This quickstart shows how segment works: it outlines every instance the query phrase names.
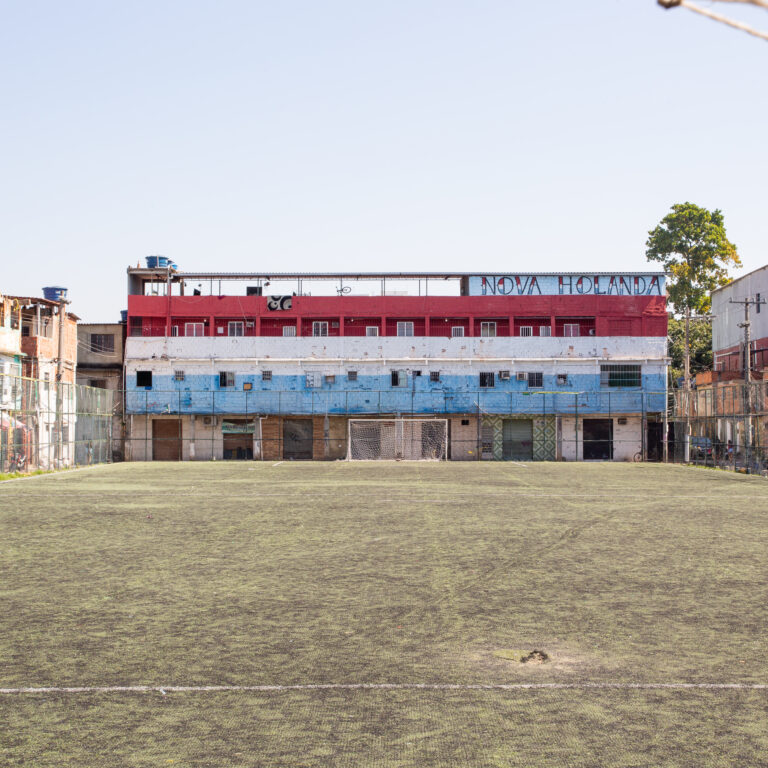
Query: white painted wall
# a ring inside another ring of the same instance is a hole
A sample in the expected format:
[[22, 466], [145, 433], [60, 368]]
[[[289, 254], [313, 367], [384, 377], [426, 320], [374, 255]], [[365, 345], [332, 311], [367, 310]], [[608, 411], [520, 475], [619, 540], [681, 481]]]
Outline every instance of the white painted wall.
[[385, 361], [402, 360], [455, 359], [465, 361], [507, 361], [511, 363], [518, 359], [530, 360], [595, 358], [663, 360], [666, 355], [666, 337], [580, 337], [576, 338], [546, 337], [508, 337], [486, 338], [478, 337], [451, 339], [440, 337], [351, 337], [319, 338], [247, 337], [151, 338], [131, 337], [126, 340], [126, 360], [177, 359], [191, 360], [242, 359], [251, 363], [261, 361], [329, 361], [333, 360], [356, 361], [374, 360]]
[[[713, 350], [723, 350], [740, 344], [744, 337], [743, 329], [737, 326], [744, 320], [744, 305], [730, 304], [730, 299], [741, 300], [754, 297], [759, 293], [763, 299], [768, 300], [768, 265], [739, 278], [712, 293], [713, 335]], [[752, 340], [768, 337], [768, 306], [764, 306], [758, 314], [753, 307], [750, 308], [751, 336]]]
[[[620, 416], [613, 416], [613, 449], [614, 461], [632, 461], [636, 453], [642, 452], [642, 418], [637, 416]], [[563, 416], [560, 420], [560, 427], [558, 431], [559, 453], [565, 461], [580, 461], [583, 457], [583, 437], [582, 418]], [[621, 425], [617, 422], [619, 417], [627, 419], [627, 425]], [[600, 414], [595, 414], [590, 418], [604, 418]], [[578, 422], [575, 430], [576, 421]]]

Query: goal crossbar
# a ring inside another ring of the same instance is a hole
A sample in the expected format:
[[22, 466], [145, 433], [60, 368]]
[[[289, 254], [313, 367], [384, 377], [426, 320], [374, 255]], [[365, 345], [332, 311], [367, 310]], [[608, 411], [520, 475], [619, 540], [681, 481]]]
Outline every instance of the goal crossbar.
[[448, 419], [413, 419], [391, 418], [389, 419], [349, 419], [348, 424], [347, 460], [381, 460], [436, 461], [448, 459]]

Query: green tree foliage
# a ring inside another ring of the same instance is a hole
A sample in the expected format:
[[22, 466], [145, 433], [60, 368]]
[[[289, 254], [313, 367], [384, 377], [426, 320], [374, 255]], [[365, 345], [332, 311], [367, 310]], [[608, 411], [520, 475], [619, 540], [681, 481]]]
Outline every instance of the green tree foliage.
[[[691, 361], [691, 374], [694, 375], [699, 372], [710, 369], [713, 361], [712, 344], [712, 325], [710, 320], [701, 319], [691, 323], [689, 334]], [[684, 375], [685, 324], [684, 320], [672, 317], [669, 321], [668, 331], [669, 341], [669, 354], [671, 359], [670, 372], [674, 382]]]
[[646, 256], [649, 261], [660, 262], [668, 274], [668, 293], [676, 313], [687, 314], [706, 313], [710, 307], [710, 291], [729, 282], [729, 268], [741, 266], [736, 247], [727, 238], [722, 214], [720, 210], [709, 211], [694, 204], [687, 202], [673, 205], [671, 212], [667, 214], [656, 228], [650, 231], [646, 246]]

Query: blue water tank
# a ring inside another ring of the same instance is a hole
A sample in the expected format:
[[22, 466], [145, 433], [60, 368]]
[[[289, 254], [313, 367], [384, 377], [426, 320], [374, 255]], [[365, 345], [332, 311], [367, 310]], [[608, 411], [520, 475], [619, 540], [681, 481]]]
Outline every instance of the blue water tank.
[[151, 269], [162, 268], [166, 268], [170, 262], [170, 258], [160, 255], [152, 255], [146, 257], [146, 264], [147, 268]]
[[128, 310], [122, 310], [120, 314], [121, 314], [121, 323], [127, 323], [128, 315]]
[[150, 269], [157, 268], [158, 262], [158, 256], [146, 256], [146, 267]]
[[67, 297], [68, 289], [60, 286], [50, 286], [48, 287], [43, 287], [43, 295], [46, 300], [55, 301], [59, 301]]

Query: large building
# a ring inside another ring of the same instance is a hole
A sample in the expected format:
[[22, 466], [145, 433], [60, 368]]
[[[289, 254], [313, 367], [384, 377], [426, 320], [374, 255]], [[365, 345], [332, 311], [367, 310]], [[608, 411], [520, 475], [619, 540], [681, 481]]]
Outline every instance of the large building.
[[[734, 280], [722, 287], [715, 289], [711, 295], [713, 320], [712, 324], [714, 361], [713, 368], [719, 372], [738, 372], [743, 376], [744, 366], [744, 329], [743, 324], [745, 317], [744, 304], [736, 303], [747, 299], [759, 301], [768, 301], [768, 266], [764, 266]], [[752, 371], [761, 372], [768, 364], [768, 306], [759, 303], [750, 307], [750, 345], [751, 367]]]
[[[434, 457], [454, 459], [581, 460], [660, 458], [667, 374], [667, 319], [664, 274], [626, 274], [286, 274], [186, 273], [153, 258], [148, 267], [128, 269], [128, 335], [125, 352], [127, 457], [134, 459], [346, 459], [351, 438], [362, 420], [413, 419], [433, 421], [418, 428], [419, 446], [397, 454], [405, 458], [428, 457], [426, 436], [447, 427], [447, 448]], [[370, 435], [391, 428], [381, 421], [364, 425]]]
[[[123, 459], [123, 414], [122, 410], [123, 370], [123, 359], [126, 323], [79, 323], [78, 328], [78, 348], [77, 383], [83, 386], [114, 393], [114, 411], [112, 417], [110, 454], [115, 460]], [[103, 425], [91, 424], [85, 425], [80, 421], [82, 435], [78, 438], [80, 442], [92, 440], [91, 431], [101, 436]], [[80, 397], [89, 396], [85, 390], [79, 390]]]

